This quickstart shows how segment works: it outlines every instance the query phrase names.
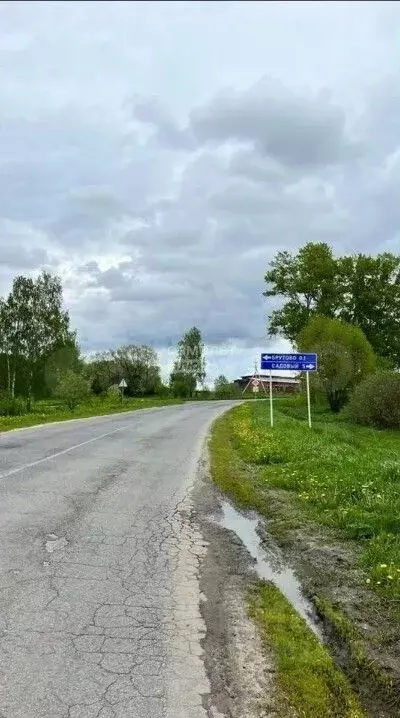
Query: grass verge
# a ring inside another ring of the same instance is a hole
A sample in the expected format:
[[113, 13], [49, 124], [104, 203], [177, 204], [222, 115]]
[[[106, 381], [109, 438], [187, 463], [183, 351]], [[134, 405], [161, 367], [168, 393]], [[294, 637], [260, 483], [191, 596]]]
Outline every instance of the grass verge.
[[34, 408], [33, 412], [21, 416], [7, 417], [0, 417], [0, 432], [5, 432], [14, 429], [34, 426], [51, 422], [64, 421], [74, 419], [92, 417], [142, 409], [183, 403], [177, 399], [143, 398], [126, 398], [122, 401], [115, 401], [107, 399], [97, 398], [93, 398], [90, 402], [79, 405], [76, 409], [72, 411], [65, 407], [61, 402], [53, 401], [52, 402], [40, 401], [36, 402]]
[[233, 498], [240, 507], [255, 509], [263, 513], [265, 501], [261, 491], [262, 486], [255, 471], [253, 474], [253, 480], [250, 479], [245, 464], [237, 453], [232, 450], [231, 412], [221, 417], [214, 423], [209, 445], [210, 451], [210, 468], [214, 480], [222, 491]]
[[309, 430], [305, 421], [306, 409], [300, 402], [280, 400], [277, 404], [275, 429], [271, 430], [265, 402], [243, 404], [222, 417], [214, 425], [210, 446], [211, 471], [216, 484], [242, 508], [254, 509], [270, 519], [268, 528], [290, 554], [290, 559], [304, 580], [307, 591], [324, 621], [332, 653], [357, 687], [364, 705], [371, 716], [400, 716], [400, 664], [398, 652], [400, 583], [398, 579], [400, 535], [397, 529], [400, 515], [400, 487], [398, 482], [400, 433], [367, 429], [350, 424], [344, 416], [336, 417], [315, 411], [313, 431]]
[[[323, 526], [339, 530], [343, 538], [356, 541], [363, 550], [362, 565], [365, 571], [365, 583], [378, 594], [391, 599], [400, 600], [400, 461], [399, 456], [400, 432], [375, 430], [352, 425], [341, 418], [335, 421], [331, 414], [328, 422], [324, 413], [315, 415], [312, 431], [302, 421], [287, 414], [292, 404], [281, 402], [277, 412], [275, 429], [270, 428], [265, 406], [261, 403], [243, 404], [232, 412], [230, 422], [232, 441], [244, 461], [262, 467], [259, 480], [266, 488], [275, 488], [290, 492], [292, 500], [308, 518]], [[298, 402], [293, 402], [294, 417], [299, 412]]]
[[249, 592], [250, 614], [259, 626], [262, 639], [272, 649], [275, 657], [277, 671], [277, 688], [278, 716], [285, 718], [293, 714], [300, 718], [364, 718], [365, 715], [347, 679], [336, 665], [326, 649], [319, 641], [277, 588], [269, 583], [261, 582]]

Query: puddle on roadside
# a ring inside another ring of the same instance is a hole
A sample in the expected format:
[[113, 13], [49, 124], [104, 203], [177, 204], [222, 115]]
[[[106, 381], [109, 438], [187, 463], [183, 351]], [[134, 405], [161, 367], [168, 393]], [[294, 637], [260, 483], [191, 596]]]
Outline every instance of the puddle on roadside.
[[223, 527], [233, 531], [240, 539], [251, 555], [255, 560], [255, 568], [260, 578], [272, 582], [288, 600], [318, 638], [323, 641], [322, 633], [315, 619], [312, 604], [303, 595], [300, 583], [293, 571], [285, 563], [281, 550], [270, 537], [270, 545], [263, 546], [256, 531], [259, 521], [258, 517], [248, 517], [240, 513], [228, 501], [223, 501], [221, 505], [223, 517], [217, 518], [217, 523]]

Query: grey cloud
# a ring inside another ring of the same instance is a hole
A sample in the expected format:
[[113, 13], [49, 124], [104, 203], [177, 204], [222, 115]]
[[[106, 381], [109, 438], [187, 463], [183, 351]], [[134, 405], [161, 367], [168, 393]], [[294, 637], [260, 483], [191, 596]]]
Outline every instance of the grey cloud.
[[248, 90], [242, 91], [229, 90], [214, 97], [210, 102], [191, 111], [188, 126], [180, 131], [172, 119], [167, 117], [157, 102], [150, 100], [137, 106], [136, 114], [137, 118], [156, 127], [160, 139], [176, 147], [181, 140], [187, 148], [189, 139], [193, 136], [199, 145], [232, 141], [253, 145], [262, 153], [289, 167], [300, 168], [323, 167], [358, 157], [363, 148], [360, 142], [356, 142], [349, 137], [346, 130], [346, 117], [343, 108], [332, 101], [328, 89], [308, 94], [296, 92], [269, 78], [265, 77]]
[[128, 127], [111, 129], [94, 111], [85, 115], [67, 110], [52, 113], [39, 123], [25, 119], [3, 122], [0, 135], [0, 216], [38, 223], [64, 245], [82, 245], [94, 239], [93, 235], [105, 229], [111, 220], [126, 214], [136, 215], [145, 214], [149, 198], [164, 193], [169, 180], [171, 162], [154, 150], [142, 147]]
[[34, 269], [49, 264], [49, 259], [47, 253], [44, 249], [30, 249], [24, 246], [15, 244], [2, 246], [2, 238], [0, 235], [0, 267], [5, 267], [12, 271], [20, 271]]
[[70, 195], [71, 187], [75, 190], [93, 184], [107, 184], [116, 173], [116, 166], [121, 153], [121, 137], [111, 135], [103, 125], [95, 118], [81, 117], [70, 112], [55, 113], [41, 122], [32, 122], [27, 119], [20, 119], [13, 121], [3, 121], [0, 136], [0, 216], [18, 219], [50, 221], [58, 217], [66, 197]]
[[135, 281], [122, 283], [114, 288], [110, 293], [110, 300], [114, 302], [148, 303], [152, 306], [168, 301], [178, 299], [185, 301], [191, 289], [188, 283], [185, 285], [181, 279], [181, 285], [176, 284], [172, 285], [162, 281], [155, 281], [150, 284], [144, 283], [140, 281]]
[[243, 176], [252, 181], [267, 184], [274, 182], [274, 186], [283, 184], [288, 181], [289, 176], [289, 171], [287, 167], [283, 167], [280, 163], [273, 159], [260, 154], [253, 149], [240, 149], [232, 154], [229, 164], [229, 171], [234, 176]]
[[81, 275], [88, 275], [93, 278], [97, 277], [100, 273], [100, 269], [97, 261], [91, 260], [75, 268], [76, 274]]
[[400, 69], [394, 73], [389, 74], [372, 84], [369, 89], [368, 105], [365, 114], [360, 122], [364, 134], [367, 139], [374, 138], [369, 147], [369, 152], [372, 160], [377, 161], [383, 155], [389, 154], [399, 146], [400, 126]]
[[181, 129], [173, 118], [161, 104], [157, 97], [147, 98], [141, 98], [135, 97], [132, 102], [133, 108], [133, 115], [137, 120], [154, 128], [154, 138], [161, 144], [173, 150], [189, 150], [194, 149], [195, 145], [194, 139], [189, 128]]
[[328, 92], [323, 91], [313, 96], [302, 95], [289, 90], [265, 77], [253, 87], [242, 93], [233, 91], [217, 97], [208, 104], [193, 111], [191, 115], [191, 126], [196, 137], [200, 143], [211, 141], [219, 142], [229, 140], [254, 143], [260, 151], [276, 159], [289, 167], [315, 167], [338, 163], [345, 160], [349, 152], [352, 156], [357, 148], [346, 135], [345, 122], [345, 114], [342, 108], [332, 103]]
[[271, 203], [275, 205], [277, 196], [276, 188], [267, 188], [264, 186], [244, 179], [238, 180], [227, 180], [226, 184], [223, 190], [213, 195], [210, 200], [211, 207], [216, 210], [225, 212], [231, 214], [248, 215], [250, 218], [260, 214], [266, 215], [270, 209]]
[[[126, 266], [102, 272], [94, 265], [93, 270], [96, 280], [96, 286], [107, 289], [112, 312], [118, 325], [117, 313], [122, 324], [127, 323], [128, 315], [137, 341], [150, 341], [152, 332], [157, 328], [157, 340], [160, 345], [167, 345], [178, 338], [189, 324], [198, 323], [201, 327], [207, 342], [224, 342], [227, 336], [234, 339], [244, 339], [252, 336], [259, 337], [260, 329], [254, 330], [254, 302], [259, 294], [259, 285], [254, 281], [258, 274], [261, 283], [264, 266], [255, 258], [242, 258], [239, 268], [235, 262], [228, 276], [225, 276], [226, 259], [219, 254], [212, 263], [192, 262], [186, 258], [186, 263], [172, 262], [168, 271], [160, 270], [160, 265], [152, 266], [152, 257], [142, 265], [145, 275], [139, 271], [138, 277], [126, 275]], [[258, 312], [263, 315], [263, 307]]]
[[91, 239], [95, 240], [101, 232], [105, 234], [111, 223], [130, 214], [131, 208], [128, 203], [120, 200], [107, 189], [93, 187], [89, 185], [80, 188], [76, 191], [65, 196], [60, 208], [60, 213], [56, 220], [49, 224], [49, 228], [54, 235], [60, 239], [74, 244], [87, 242]]
[[[399, 99], [395, 36], [385, 22], [378, 32], [379, 4], [337, 5], [322, 8], [316, 3], [289, 7], [272, 3], [216, 3], [211, 10], [202, 5], [134, 3], [62, 4], [62, 23], [51, 4], [39, 3], [20, 14], [12, 3], [4, 14], [10, 19], [3, 45], [0, 78], [5, 97], [0, 114], [0, 228], [14, 222], [12, 237], [0, 232], [0, 287], [10, 282], [21, 256], [28, 271], [56, 258], [65, 273], [65, 285], [71, 317], [86, 351], [129, 341], [170, 347], [190, 325], [199, 324], [208, 344], [237, 346], [238, 356], [248, 362], [253, 348], [272, 346], [265, 338], [267, 306], [261, 295], [266, 265], [278, 249], [295, 250], [307, 241], [331, 241], [336, 251], [376, 251], [383, 246], [395, 246], [399, 224], [398, 197]], [[261, 78], [267, 69], [279, 82]], [[226, 360], [239, 371], [240, 358]], [[339, 54], [337, 37], [343, 41]]]

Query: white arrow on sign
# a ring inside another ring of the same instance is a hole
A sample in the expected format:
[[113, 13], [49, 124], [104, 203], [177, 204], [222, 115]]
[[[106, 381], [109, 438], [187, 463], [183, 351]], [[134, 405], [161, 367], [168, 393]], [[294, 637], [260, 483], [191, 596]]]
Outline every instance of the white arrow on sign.
[[311, 369], [315, 368], [315, 364], [307, 364], [306, 367], [306, 369]]
[[122, 379], [120, 383], [119, 384], [119, 388], [127, 388], [127, 384], [125, 380], [126, 379]]

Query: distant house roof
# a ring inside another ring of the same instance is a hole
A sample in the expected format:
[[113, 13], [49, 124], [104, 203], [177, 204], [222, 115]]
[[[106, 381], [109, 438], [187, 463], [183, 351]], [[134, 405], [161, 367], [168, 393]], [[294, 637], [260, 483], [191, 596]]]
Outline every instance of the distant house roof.
[[[290, 384], [299, 384], [300, 380], [295, 377], [272, 375], [272, 382], [280, 382]], [[244, 375], [239, 379], [234, 381], [248, 381], [253, 378], [254, 374]], [[263, 381], [269, 381], [270, 377], [269, 374], [260, 374], [256, 377]]]

